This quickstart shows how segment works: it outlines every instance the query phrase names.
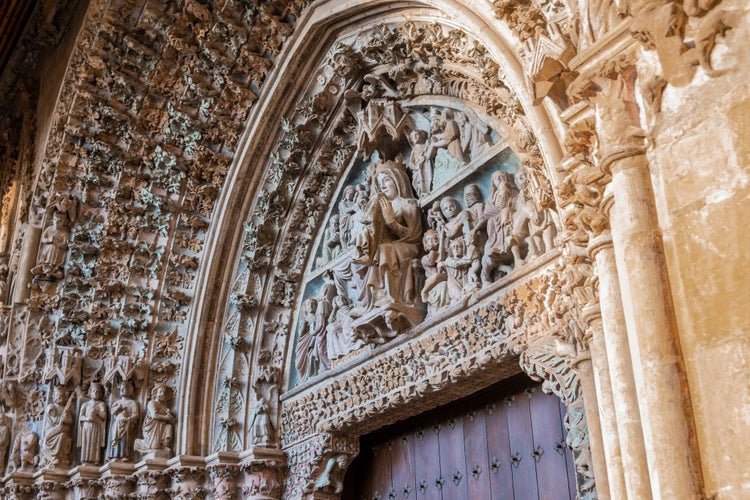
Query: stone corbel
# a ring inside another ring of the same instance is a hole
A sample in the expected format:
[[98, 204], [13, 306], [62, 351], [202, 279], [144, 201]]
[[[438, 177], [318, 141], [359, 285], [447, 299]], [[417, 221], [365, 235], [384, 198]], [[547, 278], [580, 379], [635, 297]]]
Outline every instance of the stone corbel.
[[315, 436], [295, 446], [286, 452], [289, 457], [289, 473], [284, 483], [284, 498], [302, 498], [307, 500], [320, 499], [331, 500], [340, 498], [343, 488], [343, 480], [348, 466], [359, 452], [359, 441], [356, 437], [323, 433]]

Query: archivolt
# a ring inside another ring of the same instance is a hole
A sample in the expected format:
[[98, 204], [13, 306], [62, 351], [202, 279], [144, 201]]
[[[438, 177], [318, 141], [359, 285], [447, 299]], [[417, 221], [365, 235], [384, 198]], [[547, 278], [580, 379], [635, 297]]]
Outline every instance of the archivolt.
[[[536, 114], [530, 121], [524, 110], [539, 113], [522, 104], [527, 93], [510, 85], [523, 79], [508, 77], [508, 68], [517, 69], [517, 63], [498, 65], [495, 56], [502, 53], [506, 62], [512, 60], [496, 35], [480, 37], [495, 30], [455, 4], [446, 4], [471, 30], [456, 29], [445, 12], [402, 4], [381, 4], [348, 10], [341, 3], [314, 5], [303, 19], [272, 77], [275, 83], [254, 107], [244, 139], [244, 149], [235, 163], [222, 196], [209, 243], [209, 257], [198, 288], [202, 293], [191, 317], [192, 328], [184, 360], [192, 365], [182, 383], [181, 449], [195, 453], [248, 448], [249, 417], [260, 399], [277, 403], [290, 343], [290, 313], [298, 297], [298, 280], [310, 253], [319, 221], [310, 216], [316, 207], [326, 212], [332, 193], [355, 152], [353, 134], [357, 126], [342, 97], [346, 90], [360, 91], [365, 74], [382, 74], [386, 65], [402, 64], [414, 56], [427, 58], [433, 50], [439, 71], [465, 83], [440, 90], [446, 95], [471, 102], [504, 131], [505, 138], [530, 172], [536, 173], [538, 205], [555, 204], [542, 151], [555, 158], [558, 147], [553, 144], [540, 147], [530, 126], [547, 121]], [[353, 47], [346, 43], [348, 34], [367, 28], [370, 45]], [[272, 405], [271, 418], [279, 430], [278, 404]], [[202, 422], [199, 436], [191, 431], [196, 421]], [[396, 22], [408, 14], [410, 22]], [[405, 90], [402, 97], [417, 97]], [[314, 78], [318, 84], [305, 87]]]

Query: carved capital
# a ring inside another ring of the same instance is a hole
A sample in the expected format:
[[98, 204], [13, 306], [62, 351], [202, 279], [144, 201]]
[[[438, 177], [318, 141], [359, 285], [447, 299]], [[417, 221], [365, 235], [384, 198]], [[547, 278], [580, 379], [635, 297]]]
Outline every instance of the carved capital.
[[212, 484], [214, 497], [221, 500], [231, 500], [238, 497], [239, 481], [242, 470], [240, 464], [233, 464], [219, 463], [210, 465], [207, 467]]
[[741, 14], [735, 11], [716, 7], [720, 2], [716, 0], [701, 2], [691, 0], [683, 3], [661, 0], [652, 2], [642, 2], [639, 11], [634, 13], [634, 22], [631, 29], [633, 37], [642, 43], [647, 49], [656, 51], [661, 65], [664, 79], [670, 84], [676, 86], [684, 86], [691, 82], [698, 67], [702, 68], [708, 76], [714, 77], [723, 73], [714, 69], [711, 64], [711, 54], [719, 38], [732, 28], [734, 22]]
[[137, 471], [134, 476], [136, 479], [136, 497], [144, 499], [157, 498], [161, 498], [169, 495], [170, 480], [170, 476], [168, 472], [164, 470], [147, 470]]
[[281, 498], [283, 476], [285, 468], [282, 461], [273, 459], [257, 459], [241, 463], [241, 468], [243, 472], [242, 482], [240, 488], [242, 498], [254, 500], [269, 500]]
[[171, 467], [168, 470], [172, 478], [172, 485], [170, 489], [170, 495], [174, 498], [181, 500], [199, 500], [207, 497], [209, 492], [205, 485], [207, 477], [207, 472], [204, 467], [194, 466], [180, 466], [178, 467]]

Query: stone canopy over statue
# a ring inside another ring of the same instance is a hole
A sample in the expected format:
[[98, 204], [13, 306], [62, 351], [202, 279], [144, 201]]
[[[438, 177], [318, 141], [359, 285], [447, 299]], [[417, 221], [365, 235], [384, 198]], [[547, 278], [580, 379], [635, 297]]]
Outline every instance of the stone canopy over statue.
[[299, 381], [333, 368], [367, 345], [379, 345], [420, 325], [426, 319], [439, 322], [469, 304], [481, 291], [525, 262], [551, 249], [557, 226], [532, 189], [523, 166], [471, 109], [454, 109], [438, 105], [403, 108], [388, 99], [373, 99], [358, 110], [358, 145], [361, 157], [340, 189], [339, 200], [323, 228], [320, 249], [307, 282], [307, 291], [301, 305], [295, 363]]

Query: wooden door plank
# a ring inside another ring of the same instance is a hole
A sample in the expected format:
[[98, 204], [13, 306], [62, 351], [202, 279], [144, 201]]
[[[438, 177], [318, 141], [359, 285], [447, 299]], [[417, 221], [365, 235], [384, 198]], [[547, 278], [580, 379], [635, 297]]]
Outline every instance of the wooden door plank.
[[463, 418], [466, 455], [466, 460], [468, 499], [488, 499], [492, 498], [490, 486], [490, 473], [488, 459], [488, 439], [484, 408], [480, 407], [471, 409]]
[[522, 392], [516, 396], [508, 410], [508, 421], [512, 466], [514, 498], [520, 500], [530, 500], [537, 499], [538, 495], [535, 463], [532, 455], [533, 445], [530, 408], [530, 400], [526, 393]]
[[392, 487], [391, 472], [391, 466], [390, 441], [381, 442], [378, 446], [373, 447], [374, 454], [372, 471], [373, 477], [373, 497], [377, 496], [382, 499], [386, 499]]
[[463, 500], [468, 498], [466, 460], [463, 421], [461, 413], [452, 413], [441, 420], [442, 426], [439, 436], [441, 473], [444, 483], [442, 487], [444, 500]]
[[561, 426], [560, 407], [559, 400], [556, 396], [544, 394], [542, 390], [537, 389], [530, 402], [532, 425], [532, 432], [534, 445], [538, 487], [540, 500], [560, 500], [569, 498], [567, 466], [565, 456], [565, 443]]
[[510, 445], [507, 413], [508, 407], [503, 399], [487, 404], [484, 411], [487, 433], [488, 463], [488, 473], [491, 491], [491, 498], [500, 500], [513, 499], [513, 479], [510, 462]]
[[[361, 442], [360, 453], [353, 465], [356, 467], [352, 472], [356, 477], [353, 481], [355, 494], [355, 500], [372, 500], [375, 489], [375, 478], [373, 473], [374, 457], [372, 446]], [[351, 473], [347, 472], [347, 477]]]
[[435, 481], [440, 475], [440, 450], [438, 436], [433, 429], [433, 423], [438, 423], [434, 420], [431, 420], [426, 423], [414, 433], [415, 461], [415, 465], [417, 492], [417, 499], [434, 499], [438, 500], [442, 499], [442, 492], [436, 488]]
[[416, 486], [416, 479], [414, 441], [415, 437], [413, 432], [408, 432], [399, 437], [395, 438], [392, 442], [391, 454], [392, 468], [392, 479], [393, 487], [399, 499], [412, 499], [416, 498], [417, 491]]

